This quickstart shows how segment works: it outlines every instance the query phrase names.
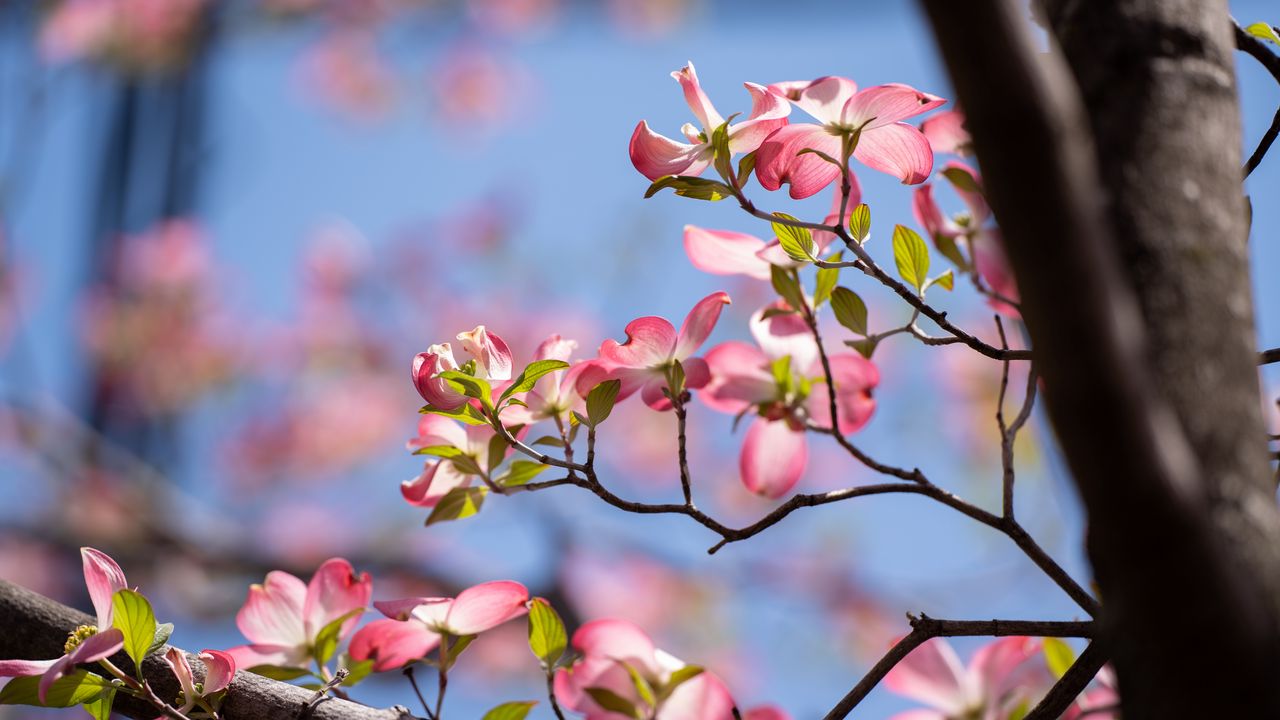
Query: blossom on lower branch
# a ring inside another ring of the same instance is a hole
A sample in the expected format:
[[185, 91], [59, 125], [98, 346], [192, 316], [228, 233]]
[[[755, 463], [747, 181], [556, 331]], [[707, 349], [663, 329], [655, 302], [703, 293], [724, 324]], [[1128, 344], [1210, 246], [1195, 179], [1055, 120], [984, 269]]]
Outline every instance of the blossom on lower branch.
[[201, 684], [195, 681], [192, 670], [185, 653], [177, 648], [170, 647], [164, 657], [165, 661], [171, 668], [179, 682], [182, 704], [178, 709], [182, 714], [190, 711], [201, 701], [216, 695], [228, 687], [237, 669], [237, 665], [233, 656], [228, 652], [207, 649], [200, 652], [197, 658], [204, 663], [206, 671], [204, 680]]
[[980, 720], [1007, 720], [1026, 710], [1049, 686], [1050, 677], [1043, 663], [1038, 661], [1041, 645], [1040, 639], [1025, 637], [1005, 637], [978, 649], [967, 667], [962, 664], [950, 644], [941, 638], [935, 638], [916, 648], [886, 675], [884, 683], [889, 690], [928, 705], [931, 709], [914, 710], [896, 715], [892, 720], [950, 720], [957, 718]]

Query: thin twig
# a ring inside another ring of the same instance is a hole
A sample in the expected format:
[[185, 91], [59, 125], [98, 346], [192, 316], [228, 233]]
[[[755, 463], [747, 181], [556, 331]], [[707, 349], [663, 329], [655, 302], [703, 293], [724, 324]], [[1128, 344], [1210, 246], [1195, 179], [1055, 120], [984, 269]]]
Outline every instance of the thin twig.
[[1063, 676], [1049, 691], [1036, 707], [1025, 716], [1024, 720], [1058, 720], [1093, 680], [1108, 658], [1103, 646], [1096, 640], [1089, 644]]
[[1266, 350], [1259, 353], [1259, 365], [1263, 365], [1275, 363], [1280, 363], [1280, 348], [1275, 348]]
[[423, 708], [428, 720], [435, 720], [435, 716], [417, 683], [414, 674], [414, 665], [409, 665], [404, 668], [403, 673], [408, 679], [416, 696], [419, 700]]

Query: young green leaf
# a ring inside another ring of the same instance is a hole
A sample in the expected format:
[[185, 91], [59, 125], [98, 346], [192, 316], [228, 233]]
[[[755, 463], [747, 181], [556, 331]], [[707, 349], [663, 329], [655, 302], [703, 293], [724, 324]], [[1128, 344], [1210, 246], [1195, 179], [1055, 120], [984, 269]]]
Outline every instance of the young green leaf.
[[1280, 32], [1278, 32], [1276, 27], [1264, 22], [1256, 22], [1247, 26], [1245, 30], [1248, 34], [1273, 43], [1280, 45]]
[[522, 460], [514, 460], [506, 472], [496, 479], [496, 483], [504, 487], [520, 486], [525, 484], [550, 467], [534, 461]]
[[964, 192], [983, 194], [983, 190], [980, 184], [971, 172], [963, 168], [957, 166], [944, 169], [941, 173], [957, 190]]
[[433, 509], [424, 523], [428, 526], [441, 522], [462, 519], [473, 516], [479, 512], [488, 491], [487, 487], [457, 487], [448, 492]]
[[[840, 268], [820, 268], [816, 274], [814, 297], [814, 304], [815, 308], [819, 307], [828, 300], [838, 281]], [[842, 261], [842, 252], [837, 252], [827, 258], [827, 262], [837, 263]]]
[[537, 701], [511, 701], [499, 705], [491, 709], [483, 716], [482, 720], [524, 720], [528, 715], [532, 708], [537, 705]]
[[326, 624], [317, 634], [312, 650], [313, 657], [319, 665], [325, 665], [332, 657], [336, 649], [343, 625], [353, 618], [363, 614], [365, 608], [357, 608]]
[[728, 121], [720, 124], [712, 133], [711, 142], [713, 153], [713, 165], [718, 174], [727, 181], [732, 167], [728, 136]]
[[486, 409], [492, 411], [492, 389], [488, 382], [481, 378], [474, 377], [458, 370], [449, 370], [439, 374], [438, 377], [445, 380], [452, 388], [468, 397], [479, 400]]
[[831, 306], [837, 320], [844, 327], [859, 335], [866, 335], [868, 331], [868, 312], [864, 302], [857, 294], [842, 286], [834, 289], [831, 294]]
[[693, 665], [685, 665], [671, 673], [666, 684], [662, 687], [661, 699], [668, 697], [682, 684], [705, 672], [702, 667]]
[[942, 233], [936, 233], [933, 237], [934, 244], [941, 254], [962, 270], [968, 270], [970, 267], [958, 245], [953, 237]]
[[474, 406], [468, 403], [452, 410], [437, 408], [430, 405], [425, 405], [419, 410], [419, 414], [435, 414], [453, 419], [471, 425], [484, 425], [489, 424], [489, 420], [482, 415]]
[[340, 659], [339, 666], [348, 670], [348, 674], [341, 684], [344, 687], [351, 687], [356, 685], [370, 675], [373, 669], [374, 661], [371, 659], [359, 661], [354, 661], [348, 654], [344, 653]]
[[[506, 441], [501, 435], [496, 434], [490, 440], [487, 447], [487, 466], [491, 471], [499, 466], [505, 458], [509, 447]], [[513, 435], [516, 434], [513, 430]]]
[[500, 397], [500, 402], [515, 394], [530, 391], [539, 379], [552, 372], [570, 367], [569, 363], [559, 360], [547, 359], [531, 362], [515, 379], [512, 385], [503, 392]]
[[639, 709], [630, 701], [618, 695], [610, 689], [603, 687], [586, 687], [585, 691], [597, 705], [606, 710], [639, 720], [644, 717]]
[[1071, 646], [1061, 639], [1049, 637], [1043, 640], [1043, 649], [1047, 667], [1056, 679], [1060, 679], [1075, 662], [1075, 654]]
[[12, 678], [0, 691], [0, 704], [41, 706], [48, 707], [70, 707], [91, 702], [112, 686], [107, 679], [82, 669], [76, 669], [53, 682], [47, 691], [46, 702], [40, 703], [38, 691], [42, 676], [37, 675]]
[[645, 678], [639, 672], [633, 665], [624, 662], [623, 665], [627, 670], [633, 686], [644, 703], [651, 707], [656, 706], [657, 700], [653, 688]]
[[[810, 230], [777, 222], [772, 222], [772, 228], [779, 241], [782, 248], [791, 259], [800, 262], [811, 262], [814, 258], [813, 254], [815, 245]], [[795, 217], [782, 213], [773, 213], [776, 217], [787, 220], [796, 221]]]
[[950, 268], [940, 275], [927, 281], [925, 285], [925, 289], [934, 285], [937, 285], [949, 291], [954, 290], [954, 275], [952, 270]]
[[616, 402], [621, 384], [621, 380], [616, 379], [603, 382], [595, 386], [588, 394], [586, 400], [587, 419], [589, 427], [595, 427], [601, 424], [609, 417]]
[[146, 654], [149, 656], [157, 654], [161, 652], [172, 634], [174, 627], [174, 623], [163, 623], [157, 625], [154, 637], [151, 645]]
[[732, 189], [720, 182], [692, 176], [664, 176], [653, 182], [647, 190], [644, 197], [649, 198], [661, 190], [667, 188], [673, 189], [676, 194], [680, 196], [709, 201], [718, 201], [732, 196]]
[[528, 637], [530, 649], [546, 670], [554, 669], [564, 653], [567, 646], [567, 633], [563, 622], [558, 614], [544, 598], [533, 598], [529, 604], [528, 627]]
[[549, 436], [543, 436], [533, 441], [531, 444], [535, 446], [547, 446], [559, 448], [563, 448], [565, 444], [562, 438], [547, 435]]
[[420, 448], [414, 451], [413, 455], [428, 455], [446, 459], [456, 457], [463, 454], [462, 450], [456, 447], [449, 445], [434, 445]]
[[849, 225], [850, 231], [854, 239], [860, 244], [864, 244], [870, 234], [871, 222], [871, 217], [869, 207], [864, 203], [860, 203], [850, 212]]
[[472, 635], [453, 636], [448, 644], [444, 664], [446, 671], [453, 666], [461, 655], [470, 645], [478, 635], [470, 634]]
[[113, 626], [124, 634], [124, 649], [139, 669], [155, 639], [157, 626], [152, 608], [148, 600], [138, 592], [128, 589], [121, 589], [112, 596], [113, 612]]
[[804, 297], [799, 284], [793, 272], [776, 266], [771, 266], [771, 280], [774, 290], [796, 311], [805, 306]]
[[754, 169], [757, 152], [753, 151], [743, 156], [739, 161], [737, 175], [737, 180], [740, 188], [745, 185], [750, 175]]
[[100, 692], [96, 698], [82, 704], [82, 708], [95, 720], [109, 720], [116, 692], [115, 687], [110, 687]]
[[864, 338], [864, 339], [853, 341], [846, 341], [845, 344], [852, 348], [865, 358], [870, 360], [879, 343], [879, 338]]
[[923, 239], [913, 230], [901, 225], [896, 225], [893, 234], [892, 240], [895, 262], [901, 277], [919, 291], [921, 291], [927, 278], [930, 262], [928, 248]]

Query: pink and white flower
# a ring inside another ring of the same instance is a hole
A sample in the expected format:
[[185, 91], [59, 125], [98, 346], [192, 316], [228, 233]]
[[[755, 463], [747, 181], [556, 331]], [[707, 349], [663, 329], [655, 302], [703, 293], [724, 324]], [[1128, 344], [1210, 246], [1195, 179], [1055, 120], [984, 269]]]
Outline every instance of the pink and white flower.
[[[631, 703], [643, 713], [643, 717], [659, 720], [730, 720], [733, 716], [734, 702], [723, 682], [713, 674], [705, 670], [671, 688], [674, 673], [686, 667], [686, 663], [655, 647], [652, 641], [640, 628], [625, 620], [605, 619], [586, 623], [572, 637], [572, 646], [581, 656], [571, 667], [558, 670], [554, 679], [554, 690], [559, 702], [568, 709], [585, 714], [585, 720], [623, 720], [629, 716], [605, 709], [593, 699], [590, 690], [599, 689], [609, 692]], [[655, 708], [643, 698], [631, 676], [631, 669], [639, 674], [660, 699]]]
[[82, 547], [81, 552], [85, 582], [96, 613], [96, 625], [81, 626], [70, 634], [61, 657], [49, 660], [0, 660], [0, 677], [42, 676], [38, 686], [38, 696], [41, 702], [46, 701], [48, 691], [57, 680], [75, 669], [77, 665], [95, 662], [111, 656], [122, 649], [124, 640], [122, 631], [113, 627], [113, 596], [118, 591], [129, 587], [120, 566], [106, 554], [92, 548]]
[[[426, 414], [419, 419], [418, 435], [407, 442], [407, 449], [415, 452], [423, 448], [445, 446], [456, 448], [472, 459], [485, 472], [491, 470], [488, 461], [488, 447], [496, 432], [488, 425], [468, 425], [464, 427], [455, 421], [438, 415]], [[468, 486], [474, 476], [461, 473], [450, 459], [433, 459], [425, 463], [423, 472], [414, 479], [401, 483], [402, 496], [409, 504], [420, 507], [433, 507], [450, 491], [458, 487]]]
[[[765, 319], [765, 310], [782, 308], [781, 304], [762, 309], [752, 316], [749, 327], [759, 347], [733, 340], [714, 347], [706, 356], [712, 378], [701, 395], [702, 401], [713, 409], [736, 415], [752, 412], [756, 415], [744, 439], [739, 462], [741, 479], [749, 491], [775, 500], [790, 490], [804, 473], [808, 457], [806, 429], [809, 422], [821, 427], [831, 427], [830, 400], [817, 347], [806, 323], [797, 314], [777, 314]], [[879, 372], [872, 362], [855, 353], [837, 353], [829, 357], [835, 388], [839, 429], [843, 434], [858, 431], [868, 422], [876, 407], [872, 392], [879, 382]]]
[[917, 648], [889, 672], [883, 683], [891, 691], [927, 704], [931, 709], [913, 710], [894, 716], [893, 720], [949, 720], [953, 718], [972, 718], [976, 720], [1004, 720], [1024, 702], [1034, 701], [1048, 686], [1048, 675], [1042, 663], [1032, 661], [1039, 655], [1041, 643], [1038, 639], [1025, 637], [1007, 637], [988, 644], [977, 651], [967, 667], [963, 665], [949, 643], [942, 639], [933, 639]]
[[371, 598], [372, 581], [368, 573], [356, 574], [350, 563], [342, 558], [333, 558], [322, 564], [307, 584], [288, 572], [274, 571], [267, 574], [264, 583], [251, 585], [245, 604], [237, 614], [237, 626], [251, 643], [226, 650], [238, 666], [249, 668], [262, 665], [282, 667], [307, 667], [321, 629], [341, 618], [347, 618], [341, 626], [337, 638], [338, 643], [350, 635]]
[[[527, 406], [528, 420], [533, 421], [558, 417], [566, 421], [571, 411], [585, 412], [585, 399], [578, 394], [576, 385], [579, 376], [587, 367], [587, 363], [579, 363], [569, 368], [554, 371], [538, 379], [533, 388], [523, 399]], [[578, 345], [576, 341], [564, 339], [559, 334], [553, 334], [541, 343], [535, 353], [535, 361], [554, 360], [569, 362]]]
[[373, 660], [375, 672], [390, 670], [424, 657], [441, 643], [442, 636], [461, 637], [479, 634], [527, 613], [528, 592], [524, 585], [511, 581], [495, 581], [480, 584], [464, 590], [455, 598], [409, 598], [375, 603], [375, 607], [388, 617], [373, 622], [360, 629], [352, 639], [349, 649], [352, 658], [358, 661]]
[[[427, 402], [435, 407], [446, 410], [454, 410], [463, 406], [468, 400], [466, 396], [451, 386], [445, 379], [438, 377], [443, 372], [459, 369], [451, 343], [434, 344], [426, 351], [415, 356], [412, 366], [412, 376], [416, 389]], [[473, 357], [476, 363], [474, 377], [492, 381], [506, 381], [512, 378], [512, 354], [506, 343], [497, 334], [489, 332], [483, 324], [468, 332], [460, 333], [455, 337], [462, 345], [462, 349]]]
[[971, 154], [972, 138], [964, 127], [965, 119], [963, 113], [957, 109], [949, 109], [935, 114], [921, 124], [921, 131], [929, 141], [934, 153], [947, 153], [961, 155]]
[[[680, 128], [688, 143], [673, 140], [652, 131], [645, 120], [637, 125], [630, 142], [630, 157], [637, 170], [653, 181], [665, 175], [699, 175], [712, 163], [714, 153], [711, 143], [712, 133], [726, 121], [715, 108], [701, 87], [694, 67], [691, 61], [682, 69], [671, 74], [681, 85], [686, 101], [701, 127], [688, 123]], [[729, 149], [733, 153], [748, 153], [754, 151], [769, 134], [786, 124], [791, 106], [762, 86], [752, 83], [744, 83], [754, 102], [748, 119], [729, 125], [728, 130]]]
[[852, 155], [866, 165], [899, 178], [906, 184], [917, 184], [927, 180], [932, 168], [933, 153], [928, 140], [918, 129], [902, 121], [938, 107], [945, 100], [901, 84], [888, 84], [858, 90], [854, 81], [841, 77], [829, 76], [809, 82], [787, 82], [771, 85], [769, 90], [792, 102], [817, 120], [821, 124], [790, 124], [774, 132], [759, 147], [756, 158], [756, 174], [762, 186], [772, 191], [789, 182], [791, 198], [804, 198], [815, 194], [839, 177], [841, 169], [814, 153], [799, 154], [805, 150], [814, 150], [839, 160], [845, 151], [845, 144], [855, 142]]
[[693, 356], [711, 333], [724, 306], [731, 302], [727, 293], [717, 291], [699, 301], [689, 313], [678, 333], [670, 322], [663, 317], [649, 316], [633, 320], [625, 329], [627, 339], [623, 344], [609, 338], [600, 346], [598, 358], [587, 365], [578, 377], [577, 388], [579, 395], [585, 397], [593, 387], [604, 381], [618, 379], [621, 383], [618, 401], [640, 390], [645, 403], [657, 410], [667, 410], [673, 406], [667, 394], [670, 374], [677, 363], [683, 368], [686, 388], [699, 390], [710, 380], [705, 360]]
[[169, 665], [179, 682], [181, 693], [182, 705], [178, 708], [180, 712], [186, 713], [194, 708], [199, 701], [214, 695], [226, 689], [233, 678], [237, 668], [234, 657], [227, 652], [207, 649], [200, 652], [197, 658], [203, 662], [206, 671], [203, 683], [197, 688], [193, 673], [185, 652], [177, 648], [170, 647], [164, 657], [165, 662]]

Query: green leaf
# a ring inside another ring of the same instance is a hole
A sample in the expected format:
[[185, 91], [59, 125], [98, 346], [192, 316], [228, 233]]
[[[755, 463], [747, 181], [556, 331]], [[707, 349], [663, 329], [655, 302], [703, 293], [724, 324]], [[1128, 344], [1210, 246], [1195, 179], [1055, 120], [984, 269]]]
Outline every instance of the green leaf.
[[48, 690], [45, 703], [39, 702], [38, 687], [42, 677], [38, 675], [12, 678], [0, 691], [0, 704], [12, 704], [51, 707], [70, 707], [90, 702], [96, 699], [106, 690], [113, 687], [107, 679], [82, 669], [76, 669], [55, 681]]
[[805, 304], [802, 291], [794, 273], [789, 270], [775, 266], [771, 266], [771, 281], [774, 289], [794, 310], [799, 311]]
[[629, 663], [623, 663], [629, 674], [631, 681], [642, 701], [651, 708], [657, 705], [657, 699], [653, 689], [649, 683], [639, 672], [636, 668]]
[[[509, 447], [501, 435], [496, 434], [490, 440], [487, 447], [487, 467], [491, 472], [495, 469], [502, 463], [506, 456]], [[513, 431], [513, 435], [518, 434]]]
[[468, 403], [456, 409], [448, 410], [434, 407], [430, 405], [425, 405], [419, 410], [420, 414], [435, 414], [450, 418], [471, 425], [484, 425], [489, 424], [489, 420], [482, 415], [474, 406]]
[[586, 399], [587, 418], [589, 427], [596, 427], [602, 423], [609, 417], [616, 402], [621, 384], [621, 380], [615, 379], [600, 383], [590, 390]]
[[364, 613], [364, 608], [356, 608], [326, 624], [317, 634], [312, 649], [313, 656], [319, 665], [324, 665], [332, 658], [337, 647], [342, 626], [351, 619]]
[[472, 376], [458, 370], [451, 370], [440, 373], [437, 377], [445, 380], [452, 388], [468, 397], [479, 400], [486, 409], [492, 410], [492, 388], [486, 380]]
[[287, 682], [306, 676], [311, 676], [313, 673], [306, 669], [302, 668], [267, 665], [259, 665], [248, 668], [248, 672], [275, 680]]
[[[840, 268], [820, 268], [816, 274], [814, 301], [815, 308], [819, 307], [828, 300], [838, 281]], [[842, 261], [842, 252], [837, 252], [827, 258], [827, 262], [837, 263]]]
[[473, 635], [453, 636], [451, 637], [447, 647], [444, 667], [446, 671], [453, 666], [461, 655], [470, 645], [478, 635]]
[[[782, 248], [791, 259], [800, 262], [809, 262], [813, 261], [814, 244], [811, 231], [806, 228], [801, 228], [773, 221], [772, 228], [779, 241]], [[795, 221], [795, 217], [782, 213], [775, 212], [774, 217]]]
[[953, 166], [942, 170], [941, 173], [957, 190], [964, 192], [983, 194], [983, 190], [980, 184], [970, 171], [960, 167]]
[[727, 181], [732, 168], [731, 159], [732, 154], [729, 148], [728, 131], [728, 121], [721, 123], [711, 134], [711, 144], [713, 152], [713, 165], [718, 174]]
[[865, 358], [870, 359], [877, 347], [879, 342], [879, 338], [864, 338], [864, 339], [853, 341], [845, 341], [846, 345], [852, 348]]
[[124, 634], [124, 649], [139, 669], [156, 637], [157, 624], [150, 602], [141, 594], [131, 589], [121, 589], [112, 596], [113, 612], [113, 626]]
[[789, 388], [791, 384], [791, 355], [785, 355], [772, 362], [771, 367], [772, 376], [776, 385], [783, 388]]
[[374, 661], [371, 659], [359, 661], [354, 661], [348, 654], [344, 653], [340, 659], [340, 666], [348, 670], [348, 676], [342, 681], [341, 686], [348, 687], [354, 686], [369, 676], [373, 670]]
[[457, 471], [464, 475], [483, 475], [484, 471], [480, 466], [476, 458], [467, 454], [462, 454], [449, 460]]
[[584, 690], [596, 704], [609, 711], [619, 713], [626, 716], [639, 719], [643, 717], [638, 708], [630, 701], [603, 687], [588, 687]]
[[539, 379], [552, 372], [570, 367], [569, 363], [559, 360], [548, 359], [546, 360], [538, 360], [531, 363], [515, 378], [512, 385], [503, 392], [500, 397], [500, 402], [515, 394], [530, 391]]
[[487, 487], [456, 487], [448, 492], [433, 509], [424, 523], [428, 526], [441, 522], [462, 519], [473, 516], [479, 512], [488, 491]]
[[663, 699], [670, 696], [681, 684], [696, 677], [704, 672], [704, 668], [692, 665], [685, 665], [671, 673], [667, 682], [662, 689], [661, 695]]
[[934, 244], [941, 254], [962, 270], [968, 270], [970, 266], [953, 237], [940, 233], [936, 233], [933, 237]]
[[737, 175], [737, 180], [740, 188], [746, 183], [755, 166], [756, 152], [753, 151], [743, 156], [739, 161]]
[[930, 264], [928, 248], [923, 239], [914, 231], [902, 225], [896, 225], [893, 234], [892, 240], [895, 262], [901, 277], [919, 291], [923, 290]]
[[690, 198], [711, 201], [718, 201], [732, 196], [732, 189], [720, 182], [692, 176], [672, 176], [668, 175], [660, 178], [652, 183], [644, 195], [647, 199], [663, 189], [672, 188], [677, 195]]
[[1056, 679], [1061, 679], [1075, 661], [1075, 654], [1071, 646], [1061, 638], [1044, 638], [1043, 649], [1047, 667]]
[[452, 445], [434, 445], [420, 448], [412, 453], [415, 455], [428, 455], [441, 458], [453, 458], [463, 454], [464, 451]]
[[864, 203], [860, 203], [852, 210], [849, 220], [849, 225], [850, 231], [855, 240], [860, 244], [864, 244], [870, 234], [871, 222], [871, 217], [869, 207]]
[[1030, 700], [1023, 700], [1020, 704], [1013, 708], [1008, 715], [1007, 720], [1023, 720], [1028, 714], [1030, 710]]
[[548, 601], [542, 598], [533, 598], [529, 604], [528, 627], [528, 638], [531, 651], [540, 661], [545, 669], [550, 670], [555, 668], [557, 663], [562, 657], [567, 646], [567, 634], [563, 621]]
[[865, 303], [855, 292], [840, 285], [831, 292], [831, 306], [837, 320], [840, 324], [855, 333], [861, 335], [866, 335], [868, 331], [868, 313]]
[[171, 636], [174, 629], [174, 623], [163, 623], [157, 625], [152, 643], [146, 654], [148, 657], [160, 653]]
[[926, 289], [934, 285], [940, 286], [949, 291], [954, 290], [954, 277], [952, 269], [949, 269], [940, 275], [927, 281], [925, 285]]
[[82, 708], [95, 720], [109, 720], [116, 692], [115, 687], [109, 687], [99, 693], [98, 697], [88, 702], [82, 703]]
[[496, 480], [497, 484], [506, 487], [513, 487], [525, 484], [550, 467], [534, 461], [522, 460], [514, 460], [504, 474]]
[[1280, 45], [1280, 33], [1278, 33], [1276, 27], [1264, 22], [1256, 22], [1246, 27], [1245, 30], [1248, 34], [1273, 43]]
[[491, 709], [483, 716], [482, 720], [524, 720], [527, 716], [533, 707], [537, 705], [537, 701], [513, 701], [501, 704]]

